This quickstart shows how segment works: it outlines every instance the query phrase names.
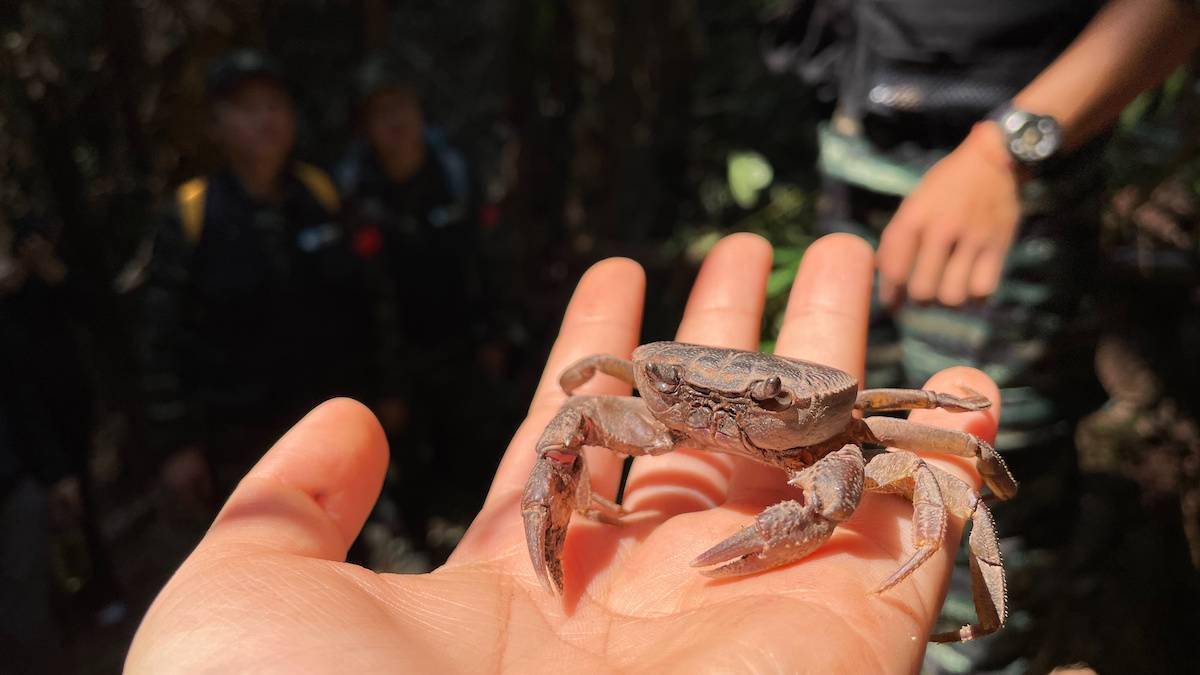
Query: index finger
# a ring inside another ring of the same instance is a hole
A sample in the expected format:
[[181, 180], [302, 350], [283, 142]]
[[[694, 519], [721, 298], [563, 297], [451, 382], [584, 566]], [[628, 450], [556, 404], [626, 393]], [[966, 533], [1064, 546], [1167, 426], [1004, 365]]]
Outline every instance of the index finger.
[[315, 408], [288, 431], [258, 462], [240, 482], [216, 518], [196, 552], [240, 546], [330, 560], [341, 561], [363, 525], [379, 493], [388, 461], [388, 445], [381, 427], [368, 408], [350, 399], [332, 399]]
[[[521, 524], [515, 505], [536, 459], [534, 448], [538, 436], [567, 397], [558, 384], [559, 375], [572, 363], [592, 354], [608, 354], [628, 359], [639, 339], [644, 296], [645, 278], [641, 267], [630, 259], [614, 258], [597, 263], [582, 276], [565, 313], [561, 327], [527, 416], [503, 456], [482, 510], [454, 552], [455, 559], [486, 546], [486, 542], [516, 534]], [[623, 459], [613, 453], [587, 449], [587, 461], [593, 487], [602, 495], [615, 496]], [[630, 392], [629, 385], [601, 375], [581, 387], [579, 393], [622, 395]]]
[[921, 231], [915, 226], [911, 208], [906, 208], [910, 201], [905, 200], [893, 218], [884, 229], [880, 237], [877, 257], [880, 276], [880, 300], [885, 305], [891, 305], [895, 302], [900, 291], [904, 289], [912, 271], [921, 237]]

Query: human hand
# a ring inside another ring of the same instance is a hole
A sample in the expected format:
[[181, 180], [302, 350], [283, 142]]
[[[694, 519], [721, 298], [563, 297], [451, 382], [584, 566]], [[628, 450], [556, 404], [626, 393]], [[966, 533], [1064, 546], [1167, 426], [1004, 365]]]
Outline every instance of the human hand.
[[171, 511], [180, 518], [193, 519], [202, 515], [206, 519], [211, 515], [213, 491], [210, 467], [202, 449], [196, 445], [188, 445], [172, 453], [163, 464], [160, 474], [160, 479], [166, 491], [166, 497]]
[[60, 479], [50, 486], [48, 497], [48, 508], [51, 521], [58, 527], [66, 527], [79, 522], [82, 516], [82, 490], [79, 477], [75, 475], [69, 475]]
[[31, 234], [22, 241], [17, 250], [18, 257], [35, 273], [45, 282], [53, 285], [61, 282], [67, 276], [67, 269], [65, 265], [55, 252], [53, 243], [43, 235], [35, 232]]
[[877, 254], [880, 274], [880, 299], [885, 305], [894, 306], [904, 295], [918, 302], [937, 301], [946, 306], [960, 306], [970, 298], [986, 298], [997, 288], [1005, 259], [1014, 239], [1020, 213], [1018, 172], [1003, 146], [1003, 135], [993, 123], [979, 124], [962, 144], [930, 169], [913, 192], [904, 200], [882, 234]]
[[[556, 384], [559, 373], [578, 358], [598, 352], [628, 356], [639, 340], [645, 278], [637, 264], [616, 258], [596, 265], [580, 279], [528, 416], [504, 455], [486, 503], [448, 563], [427, 576], [379, 575], [341, 561], [378, 495], [387, 461], [386, 440], [366, 408], [347, 400], [330, 401], [311, 413], [279, 441], [241, 483], [200, 545], [162, 591], [140, 626], [126, 663], [128, 673], [193, 671], [372, 672], [712, 671], [912, 672], [916, 669], [943, 596], [962, 524], [950, 527], [945, 546], [903, 583], [879, 596], [869, 592], [911, 554], [911, 506], [899, 497], [869, 494], [827, 544], [804, 561], [757, 575], [721, 581], [705, 578], [687, 563], [691, 558], [750, 522], [762, 508], [794, 494], [780, 471], [729, 456], [685, 450], [635, 461], [624, 504], [639, 515], [620, 528], [575, 518], [565, 546], [566, 588], [560, 599], [541, 588], [528, 557], [519, 504], [539, 433], [566, 398]], [[821, 361], [862, 376], [873, 261], [868, 245], [852, 237], [837, 234], [814, 243], [800, 267], [777, 344], [778, 353]], [[771, 257], [769, 245], [753, 235], [734, 235], [716, 245], [701, 268], [678, 333], [679, 340], [749, 349], [757, 347]], [[915, 411], [912, 419], [992, 437], [997, 410], [974, 413]], [[997, 388], [981, 372], [960, 367], [936, 375], [929, 385], [947, 392], [969, 386], [998, 403]], [[604, 450], [588, 449], [593, 485], [603, 494], [615, 494], [622, 459]], [[978, 475], [965, 461], [937, 456], [932, 462], [979, 487]], [[581, 388], [586, 393], [626, 394], [629, 387], [600, 376]]]
[[28, 267], [21, 262], [0, 252], [0, 298], [18, 291], [22, 288], [29, 275]]

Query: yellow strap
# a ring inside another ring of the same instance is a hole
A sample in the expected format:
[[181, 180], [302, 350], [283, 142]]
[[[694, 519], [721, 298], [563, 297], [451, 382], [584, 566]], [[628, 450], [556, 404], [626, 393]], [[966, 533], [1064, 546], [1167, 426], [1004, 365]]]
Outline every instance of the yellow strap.
[[189, 244], [196, 245], [199, 241], [203, 230], [204, 222], [205, 197], [207, 184], [205, 178], [201, 177], [187, 181], [176, 189], [176, 199], [184, 235]]
[[[189, 180], [176, 189], [176, 199], [185, 238], [193, 246], [199, 242], [203, 231], [205, 214], [205, 201], [207, 182], [205, 178], [200, 177]], [[297, 177], [324, 208], [333, 215], [340, 209], [340, 198], [332, 181], [326, 173], [317, 167], [303, 163], [296, 163], [295, 172]]]
[[309, 164], [298, 162], [295, 166], [295, 175], [330, 214], [336, 214], [340, 208], [340, 199], [337, 190], [329, 176], [322, 170]]

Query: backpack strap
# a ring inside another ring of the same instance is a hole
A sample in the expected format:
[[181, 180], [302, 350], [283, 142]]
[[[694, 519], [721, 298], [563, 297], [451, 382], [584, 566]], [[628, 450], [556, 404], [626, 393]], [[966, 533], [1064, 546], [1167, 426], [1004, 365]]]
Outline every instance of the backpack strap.
[[427, 128], [425, 135], [426, 142], [439, 164], [451, 194], [457, 205], [465, 207], [470, 195], [470, 184], [467, 165], [462, 156], [448, 143], [443, 132], [437, 129]]
[[335, 214], [340, 210], [340, 198], [337, 190], [333, 182], [325, 172], [315, 166], [297, 161], [294, 168], [295, 175], [328, 213]]
[[189, 180], [176, 189], [176, 202], [182, 228], [186, 240], [192, 247], [198, 243], [202, 234], [204, 224], [207, 181], [203, 176]]

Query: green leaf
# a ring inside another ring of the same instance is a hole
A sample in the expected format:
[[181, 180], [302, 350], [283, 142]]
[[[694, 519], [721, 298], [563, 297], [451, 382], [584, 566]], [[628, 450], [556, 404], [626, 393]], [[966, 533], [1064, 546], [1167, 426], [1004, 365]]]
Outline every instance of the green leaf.
[[773, 267], [776, 269], [788, 269], [794, 272], [796, 267], [803, 256], [806, 246], [779, 246], [774, 249]]
[[773, 270], [769, 276], [766, 289], [766, 293], [767, 297], [774, 297], [779, 294], [786, 293], [790, 288], [794, 279], [796, 271], [796, 267], [787, 267]]
[[731, 193], [736, 203], [742, 208], [747, 209], [752, 207], [757, 203], [759, 194], [763, 189], [769, 186], [774, 177], [773, 170], [769, 162], [760, 153], [750, 151], [730, 154], [727, 164], [727, 177]]

